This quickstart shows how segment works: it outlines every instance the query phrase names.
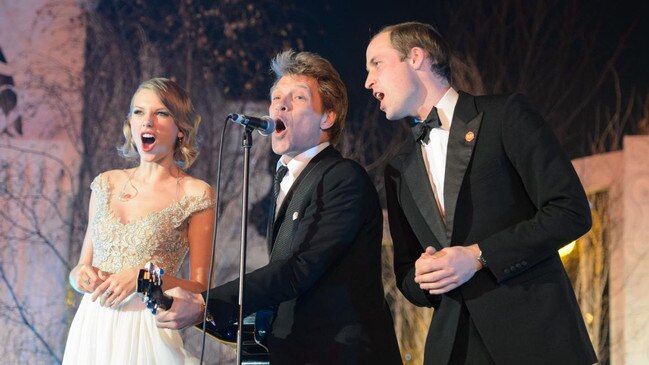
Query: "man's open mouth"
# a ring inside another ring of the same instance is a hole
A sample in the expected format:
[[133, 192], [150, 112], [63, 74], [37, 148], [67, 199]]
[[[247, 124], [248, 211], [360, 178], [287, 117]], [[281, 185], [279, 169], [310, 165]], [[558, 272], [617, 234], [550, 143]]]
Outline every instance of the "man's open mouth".
[[284, 132], [282, 131], [286, 130], [286, 126], [284, 122], [282, 120], [278, 119], [277, 121], [276, 119], [276, 124], [275, 131], [279, 133]]

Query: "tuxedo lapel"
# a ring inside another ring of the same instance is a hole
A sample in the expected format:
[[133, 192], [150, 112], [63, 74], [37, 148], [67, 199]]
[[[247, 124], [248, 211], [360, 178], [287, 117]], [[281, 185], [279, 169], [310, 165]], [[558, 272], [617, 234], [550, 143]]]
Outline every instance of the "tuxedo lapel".
[[453, 230], [454, 218], [459, 192], [462, 185], [467, 168], [473, 153], [483, 115], [483, 113], [478, 113], [473, 96], [460, 92], [460, 96], [457, 103], [454, 113], [448, 140], [447, 155], [444, 188], [444, 194], [446, 218], [446, 236], [451, 237]]
[[272, 237], [270, 248], [269, 252], [271, 252], [276, 236], [281, 224], [284, 220], [288, 205], [293, 198], [294, 193], [302, 181], [309, 173], [317, 163], [321, 159], [316, 159], [316, 155], [307, 165], [300, 174], [287, 193], [283, 201], [278, 210], [273, 224]]
[[[312, 190], [307, 186], [303, 189], [299, 189], [305, 179], [314, 171], [315, 167], [321, 165], [320, 162], [326, 159], [333, 159], [337, 160], [341, 159], [340, 154], [331, 146], [329, 146], [313, 157], [302, 171], [287, 193], [278, 211], [273, 224], [272, 236], [269, 252], [272, 259], [277, 257], [274, 253], [277, 249], [274, 244], [280, 239], [280, 232], [284, 231], [286, 236], [292, 230], [282, 226], [291, 221], [286, 218], [287, 208], [295, 205], [290, 203], [295, 199], [297, 204], [301, 204], [306, 195]], [[281, 243], [288, 244], [286, 237], [282, 237]], [[295, 196], [297, 190], [303, 193], [299, 196]], [[284, 246], [283, 250], [287, 249]]]
[[[414, 201], [427, 224], [441, 245], [444, 246], [449, 246], [449, 239], [446, 234], [446, 228], [440, 211], [437, 205], [424, 162], [421, 149], [419, 143], [415, 143], [410, 152], [405, 156], [403, 161], [404, 165], [403, 174], [405, 182], [412, 195]], [[428, 246], [429, 242], [421, 242], [422, 245]]]

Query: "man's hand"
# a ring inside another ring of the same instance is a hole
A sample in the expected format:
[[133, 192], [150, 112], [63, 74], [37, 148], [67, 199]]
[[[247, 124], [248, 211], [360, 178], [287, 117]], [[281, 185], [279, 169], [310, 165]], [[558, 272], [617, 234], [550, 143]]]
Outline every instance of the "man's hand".
[[446, 254], [441, 251], [436, 251], [432, 246], [428, 246], [425, 251], [415, 263], [415, 276], [421, 275], [425, 274], [430, 273], [430, 269], [432, 265], [430, 260], [434, 260], [439, 257]]
[[417, 282], [422, 290], [427, 290], [431, 295], [443, 294], [460, 286], [473, 277], [473, 274], [483, 267], [477, 259], [480, 250], [477, 244], [469, 246], [455, 246], [447, 247], [439, 251], [435, 251], [432, 247], [428, 247], [418, 260], [415, 263], [415, 282]]
[[176, 287], [166, 291], [165, 294], [172, 296], [174, 300], [170, 310], [159, 310], [156, 316], [156, 323], [159, 328], [166, 328], [178, 330], [188, 327], [201, 322], [203, 318], [203, 313], [205, 306], [203, 298], [200, 294], [196, 294], [182, 288]]

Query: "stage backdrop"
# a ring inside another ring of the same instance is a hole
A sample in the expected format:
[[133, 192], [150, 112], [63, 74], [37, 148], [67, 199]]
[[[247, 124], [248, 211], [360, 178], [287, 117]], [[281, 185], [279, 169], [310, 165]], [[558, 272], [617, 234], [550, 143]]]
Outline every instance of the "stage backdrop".
[[[142, 2], [123, 2], [68, 0], [0, 0], [0, 315], [3, 326], [0, 336], [0, 362], [10, 364], [60, 364], [68, 329], [80, 297], [67, 283], [67, 275], [77, 262], [86, 223], [90, 181], [103, 170], [130, 166], [117, 156], [115, 146], [121, 141], [121, 127], [132, 94], [140, 82], [155, 76], [173, 77], [190, 92], [199, 112], [203, 114], [201, 156], [189, 173], [214, 183], [219, 141], [225, 116], [232, 111], [266, 115], [267, 102], [233, 101], [233, 90], [218, 83], [228, 77], [244, 77], [242, 97], [260, 89], [267, 77], [269, 54], [255, 54], [253, 63], [237, 44], [246, 41], [250, 49], [263, 42], [300, 49], [301, 42], [268, 37], [300, 32], [273, 28], [284, 26], [284, 22], [263, 23], [254, 6], [241, 7], [241, 1], [223, 2], [228, 14], [209, 12], [202, 15], [217, 17], [249, 17], [246, 21], [231, 21], [218, 36], [200, 34], [201, 28], [187, 19], [202, 19], [184, 8], [169, 22], [140, 23], [124, 16], [130, 12], [114, 5], [140, 7]], [[605, 166], [615, 167], [614, 173], [601, 173], [622, 181], [605, 185], [592, 184], [588, 177], [605, 170], [584, 158], [576, 163], [589, 194], [611, 189], [607, 199], [624, 203], [613, 210], [616, 220], [611, 235], [619, 245], [611, 251], [612, 261], [595, 290], [591, 281], [580, 282], [578, 293], [596, 294], [595, 303], [608, 300], [608, 268], [611, 272], [611, 339], [605, 329], [597, 342], [611, 347], [612, 364], [643, 364], [649, 362], [648, 291], [645, 223], [648, 209], [646, 167], [646, 140], [629, 139], [630, 153]], [[226, 136], [221, 217], [217, 247], [216, 284], [237, 276], [241, 185], [241, 128], [230, 127]], [[269, 141], [256, 135], [252, 151], [249, 244], [249, 270], [266, 263], [263, 233], [275, 157], [270, 152]], [[390, 259], [391, 248], [386, 231], [384, 263], [386, 294], [393, 310], [404, 362], [419, 364], [430, 310], [415, 309], [395, 290]], [[409, 132], [391, 127], [370, 128], [381, 115], [376, 107], [360, 124], [349, 123], [341, 145], [343, 153], [362, 162], [380, 185], [381, 158], [376, 158]], [[208, 365], [233, 361], [232, 349], [208, 339]], [[233, 60], [249, 70], [203, 67], [206, 49], [219, 62]], [[184, 331], [187, 348], [196, 355], [200, 344], [197, 330]], [[160, 7], [175, 4], [200, 8], [200, 4], [184, 1], [159, 3]], [[256, 21], [257, 33], [242, 34]], [[216, 42], [227, 51], [220, 54], [211, 42]], [[388, 147], [381, 133], [393, 137]], [[606, 321], [605, 315], [593, 317], [598, 321]], [[258, 31], [266, 26], [273, 31]]]
[[[0, 313], [3, 329], [0, 333], [0, 356], [2, 364], [56, 364], [61, 362], [68, 328], [81, 296], [69, 287], [67, 277], [70, 269], [76, 265], [86, 223], [90, 181], [102, 170], [129, 166], [116, 153], [115, 147], [121, 140], [121, 123], [128, 110], [129, 99], [140, 81], [156, 76], [169, 76], [155, 60], [155, 51], [142, 67], [120, 55], [120, 37], [109, 37], [102, 19], [93, 15], [93, 3], [70, 0], [31, 0], [19, 2], [0, 0]], [[217, 250], [219, 262], [215, 275], [217, 284], [234, 278], [237, 274], [241, 185], [229, 182], [240, 181], [241, 151], [240, 143], [241, 129], [233, 125], [228, 130], [222, 194], [222, 216]], [[210, 101], [199, 108], [204, 117], [200, 163], [189, 172], [203, 178], [215, 175], [217, 149], [224, 119], [228, 112], [248, 112], [259, 116], [267, 113], [267, 103], [223, 102], [217, 91], [202, 90], [201, 95]], [[256, 208], [249, 234], [249, 269], [263, 265], [266, 259], [264, 239], [255, 228], [264, 219], [263, 206], [271, 187], [269, 141], [255, 134], [251, 169], [260, 173], [253, 177], [250, 204]], [[215, 364], [231, 360], [235, 354], [230, 348], [208, 338], [207, 363]], [[195, 355], [199, 353], [200, 337], [194, 329], [183, 332], [187, 346]], [[106, 72], [106, 65], [121, 67], [124, 71], [119, 78]], [[92, 69], [87, 68], [86, 61], [90, 56], [95, 63]], [[87, 41], [96, 41], [96, 47], [89, 47]]]
[[66, 280], [67, 273], [74, 261], [70, 259], [70, 236], [74, 223], [71, 219], [80, 159], [79, 138], [81, 124], [85, 31], [80, 17], [81, 11], [74, 1], [27, 0], [23, 1], [0, 1], [0, 311], [3, 327], [0, 336], [0, 357], [3, 364], [42, 364], [57, 363], [61, 358], [72, 303]]

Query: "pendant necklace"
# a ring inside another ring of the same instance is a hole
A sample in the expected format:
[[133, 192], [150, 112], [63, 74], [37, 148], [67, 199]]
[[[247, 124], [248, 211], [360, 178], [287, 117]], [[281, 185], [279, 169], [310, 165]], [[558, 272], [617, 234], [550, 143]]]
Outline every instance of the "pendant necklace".
[[[136, 197], [139, 192], [132, 182], [132, 178], [137, 170], [137, 166], [129, 176], [127, 180], [124, 184], [119, 194], [118, 195], [118, 199], [122, 202], [126, 202]], [[178, 200], [178, 194], [180, 175], [180, 171], [177, 171], [176, 180], [176, 200]], [[134, 189], [134, 194], [130, 194], [125, 192], [128, 184]]]
[[[118, 199], [123, 202], [127, 202], [127, 201], [132, 199], [136, 196], [138, 195], [138, 189], [134, 186], [132, 182], [132, 178], [134, 174], [137, 170], [137, 166], [130, 175], [121, 190], [121, 191], [118, 196]], [[135, 190], [134, 194], [125, 193], [126, 186], [129, 185]]]

